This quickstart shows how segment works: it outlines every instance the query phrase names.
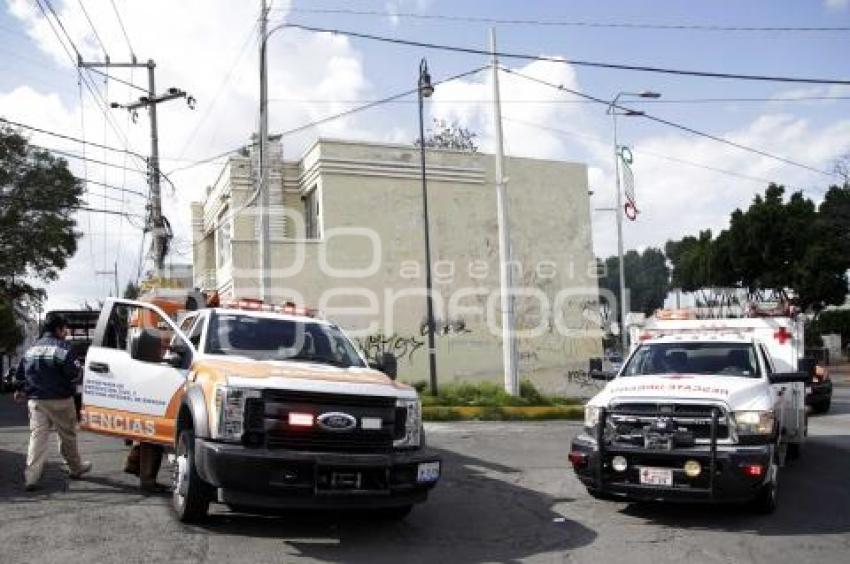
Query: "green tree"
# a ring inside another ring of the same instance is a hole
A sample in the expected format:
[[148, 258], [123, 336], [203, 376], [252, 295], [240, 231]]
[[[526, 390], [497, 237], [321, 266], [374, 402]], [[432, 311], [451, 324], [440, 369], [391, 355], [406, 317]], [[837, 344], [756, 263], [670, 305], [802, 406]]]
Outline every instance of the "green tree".
[[[630, 310], [650, 315], [657, 309], [662, 307], [669, 289], [669, 281], [670, 273], [664, 252], [656, 248], [648, 248], [642, 253], [630, 249], [624, 256], [625, 271]], [[611, 256], [605, 260], [603, 272], [599, 280], [600, 288], [608, 291], [619, 299], [619, 261], [617, 256]], [[610, 311], [611, 304], [605, 304], [609, 309], [610, 319], [619, 321], [619, 308], [613, 308], [618, 311]]]
[[[449, 123], [445, 120], [433, 119], [434, 126], [428, 129], [425, 136], [425, 148], [435, 148], [446, 149], [469, 152], [477, 152], [478, 148], [475, 142], [477, 134], [468, 129], [461, 126], [456, 122]], [[418, 138], [413, 142], [416, 147], [421, 146], [421, 140]]]
[[826, 305], [843, 303], [848, 290], [847, 271], [850, 267], [850, 188], [834, 186], [829, 189], [823, 203], [818, 207], [799, 192], [794, 193], [785, 201], [783, 185], [770, 184], [763, 195], [757, 195], [746, 211], [736, 209], [731, 215], [729, 228], [714, 239], [710, 231], [701, 231], [698, 237], [688, 236], [679, 241], [669, 241], [664, 250], [673, 265], [672, 286], [691, 292], [713, 289], [712, 298], [702, 300], [708, 305], [722, 305], [737, 292], [744, 291], [750, 299], [757, 299], [766, 291], [794, 302], [804, 310], [817, 312]]
[[131, 281], [128, 281], [125, 287], [123, 294], [123, 298], [128, 299], [134, 300], [138, 298], [140, 294], [140, 289], [138, 285]]
[[23, 339], [23, 335], [17, 322], [13, 307], [10, 302], [0, 300], [0, 361], [4, 355], [12, 354]]
[[20, 300], [41, 300], [45, 292], [33, 283], [54, 281], [75, 251], [80, 233], [75, 230], [76, 223], [72, 215], [74, 209], [81, 204], [83, 185], [68, 169], [66, 161], [53, 157], [49, 152], [33, 148], [24, 137], [9, 127], [0, 126], [0, 298], [8, 303]]

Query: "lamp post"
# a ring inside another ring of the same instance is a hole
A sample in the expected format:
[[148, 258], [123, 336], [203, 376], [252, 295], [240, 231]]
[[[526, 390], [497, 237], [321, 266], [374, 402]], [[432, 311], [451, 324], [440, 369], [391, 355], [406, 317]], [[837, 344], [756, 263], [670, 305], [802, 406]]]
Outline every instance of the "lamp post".
[[426, 295], [429, 368], [429, 378], [431, 395], [437, 395], [436, 354], [434, 332], [435, 327], [433, 307], [429, 217], [426, 172], [426, 157], [424, 131], [424, 98], [430, 97], [434, 91], [429, 72], [426, 59], [422, 58], [419, 66], [418, 89], [419, 131], [422, 188], [425, 253]]
[[618, 245], [619, 282], [620, 296], [620, 331], [623, 359], [627, 353], [628, 339], [625, 326], [627, 312], [623, 241], [623, 209], [619, 169], [619, 150], [617, 136], [617, 116], [622, 115], [631, 117], [644, 115], [643, 111], [622, 108], [618, 106], [619, 99], [625, 96], [656, 99], [662, 97], [658, 92], [644, 91], [639, 93], [625, 92], [619, 92], [609, 105], [606, 113], [612, 116], [613, 128], [613, 148], [615, 168], [616, 204], [616, 210]]

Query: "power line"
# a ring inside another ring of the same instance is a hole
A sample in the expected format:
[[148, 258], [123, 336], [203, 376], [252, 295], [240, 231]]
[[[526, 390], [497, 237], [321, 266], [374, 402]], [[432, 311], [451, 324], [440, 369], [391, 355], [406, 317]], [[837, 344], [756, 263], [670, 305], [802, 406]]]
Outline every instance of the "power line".
[[371, 10], [323, 9], [292, 7], [287, 9], [283, 8], [275, 11], [283, 11], [293, 13], [302, 13], [394, 17], [428, 20], [434, 20], [506, 25], [524, 25], [550, 27], [575, 27], [598, 28], [666, 30], [685, 31], [736, 32], [843, 32], [850, 31], [850, 27], [827, 26], [725, 26], [709, 24], [671, 24], [612, 22], [603, 22], [545, 19], [507, 19], [476, 16], [460, 16], [440, 14], [423, 14], [407, 12], [384, 12]]
[[0, 121], [11, 125], [55, 137], [106, 150], [132, 155], [145, 161], [145, 156], [125, 148], [119, 148], [97, 143], [83, 139], [45, 129], [0, 117]]
[[[147, 159], [143, 155], [125, 148], [114, 147], [67, 135], [22, 123], [10, 120], [0, 117], [0, 121], [19, 127], [71, 141], [136, 157], [146, 163]], [[124, 166], [98, 161], [99, 164], [142, 174], [148, 174], [147, 171], [136, 168], [130, 168], [125, 165]], [[168, 175], [159, 169], [159, 175], [169, 183], [176, 192], [176, 187]], [[43, 147], [36, 145], [32, 145], [46, 150], [56, 152], [62, 154], [60, 150]], [[81, 158], [71, 153], [67, 156]]]
[[233, 61], [229, 69], [222, 80], [209, 104], [207, 104], [202, 115], [182, 147], [177, 160], [181, 159], [184, 155], [186, 150], [194, 139], [200, 128], [217, 102], [226, 85], [228, 84], [232, 75], [238, 64], [242, 59], [254, 35], [256, 29], [259, 25], [259, 22], [254, 22], [237, 56]]
[[[110, 215], [118, 215], [126, 217], [144, 217], [140, 215], [132, 213], [100, 208], [94, 208], [87, 205], [60, 205], [56, 208], [63, 210], [74, 210], [85, 211]], [[0, 194], [0, 200], [15, 200], [27, 203], [31, 201], [29, 198], [24, 198], [18, 195], [10, 194]], [[30, 206], [24, 211], [50, 211], [49, 209]]]
[[315, 27], [292, 23], [284, 23], [277, 27], [288, 27], [322, 33], [329, 33], [401, 45], [454, 52], [487, 56], [488, 57], [497, 56], [501, 58], [551, 62], [585, 67], [646, 72], [708, 78], [730, 79], [756, 81], [779, 82], [811, 84], [850, 85], [849, 80], [757, 75], [713, 72], [663, 68], [649, 66], [576, 60], [538, 55], [506, 52], [493, 52], [483, 49], [453, 46], [420, 41], [402, 39], [350, 31]]
[[[850, 100], [850, 96], [797, 96], [795, 97], [755, 97], [701, 98], [665, 99], [638, 99], [633, 101], [634, 104], [686, 104], [760, 102], [792, 102], [825, 101]], [[331, 99], [284, 98], [269, 98], [269, 102], [303, 103], [350, 104], [361, 104], [377, 101], [372, 99], [349, 99], [345, 100]], [[522, 99], [501, 100], [501, 104], [591, 104], [595, 102], [589, 100]], [[434, 101], [441, 103], [466, 104], [491, 104], [493, 100], [475, 99], [458, 99], [450, 100], [440, 99]], [[408, 100], [396, 100], [387, 103], [404, 104], [416, 104], [417, 100], [412, 99]]]
[[105, 57], [108, 58], [109, 56], [107, 50], [90, 17], [88, 12], [83, 4], [82, 0], [78, 0], [79, 5], [89, 25], [92, 30], [95, 37], [103, 52]]
[[[328, 122], [355, 114], [399, 99], [408, 96], [417, 92], [419, 88], [415, 88], [383, 98], [304, 124], [280, 133], [281, 136], [289, 136], [318, 126]], [[171, 170], [169, 174], [186, 170], [221, 159], [241, 150], [249, 148], [257, 143], [251, 143], [234, 148]], [[470, 76], [490, 67], [483, 66], [432, 82], [434, 86]]]
[[[696, 162], [646, 150], [641, 148], [630, 148], [635, 154], [646, 155], [675, 162], [682, 164], [715, 172], [763, 184], [767, 184], [777, 181], [753, 176], [711, 166]], [[583, 137], [600, 142], [611, 142], [598, 136], [563, 129], [509, 117], [502, 117], [506, 121], [539, 129], [570, 137]]]
[[[74, 66], [81, 60], [81, 56], [74, 42], [68, 33], [59, 17], [48, 0], [36, 0], [36, 3], [45, 19], [48, 23], [52, 31]], [[124, 143], [125, 147], [129, 145], [126, 135], [123, 134], [112, 121], [106, 104], [100, 97], [97, 91], [88, 78], [88, 75], [83, 75], [82, 71], [78, 68], [77, 70], [78, 76], [82, 79], [84, 84], [112, 129], [116, 134]], [[57, 23], [64, 33], [66, 39], [76, 54], [76, 58], [71, 52], [51, 19], [48, 15], [44, 6], [45, 4], [54, 16]]]
[[135, 54], [121, 16], [115, 4], [114, 0], [111, 0], [112, 7], [117, 19], [123, 35], [129, 49], [130, 53], [132, 59], [135, 60]]
[[146, 174], [146, 172], [136, 169], [130, 169], [127, 167], [121, 165], [100, 160], [59, 149], [47, 147], [30, 143], [30, 146], [35, 148], [65, 156], [100, 165], [107, 167], [123, 170], [128, 170], [140, 174]]
[[[86, 177], [80, 177], [72, 174], [71, 176], [76, 180], [86, 184], [91, 184], [119, 191], [129, 195], [137, 196], [144, 199], [149, 197], [143, 192], [124, 187], [89, 179]], [[18, 167], [25, 167], [31, 170], [36, 170], [42, 167], [28, 163], [18, 163]]]
[[130, 87], [147, 94], [148, 90], [135, 84], [130, 81], [125, 80], [113, 75], [108, 74], [108, 73], [92, 67], [87, 67], [86, 70], [100, 75], [106, 78], [120, 83]]
[[[771, 159], [827, 176], [832, 176], [835, 174], [802, 163], [733, 141], [674, 122], [642, 112], [641, 117], [699, 136]], [[611, 102], [600, 98], [577, 91], [564, 86], [556, 84], [521, 73], [501, 66], [500, 70], [560, 91], [575, 95], [611, 107]], [[628, 108], [617, 105], [613, 107], [622, 110], [628, 110]]]

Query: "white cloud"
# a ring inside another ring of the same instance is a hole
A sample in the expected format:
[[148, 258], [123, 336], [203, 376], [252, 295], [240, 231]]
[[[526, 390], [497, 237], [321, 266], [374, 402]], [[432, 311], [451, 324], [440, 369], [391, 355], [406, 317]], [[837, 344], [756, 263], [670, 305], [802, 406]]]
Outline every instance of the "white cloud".
[[850, 5], [850, 0], [824, 0], [824, 5], [828, 8], [832, 10], [842, 10], [847, 9]]
[[[135, 52], [140, 60], [155, 59], [157, 91], [173, 86], [184, 89], [199, 100], [194, 113], [178, 100], [159, 105], [160, 147], [163, 171], [168, 171], [192, 159], [203, 158], [246, 143], [256, 129], [258, 90], [256, 24], [259, 8], [252, 2], [233, 2], [229, 0], [177, 2], [159, 1], [117, 3]], [[291, 129], [347, 107], [342, 101], [370, 97], [370, 86], [364, 75], [361, 58], [347, 38], [284, 28], [274, 33], [268, 44], [270, 98], [301, 99], [307, 103], [270, 104], [270, 132]], [[117, 240], [102, 233], [117, 233], [117, 218], [93, 217], [94, 241], [84, 238], [70, 267], [49, 289], [51, 307], [60, 295], [73, 296], [77, 302], [104, 296], [107, 283], [93, 278], [92, 271], [110, 265], [117, 250]], [[61, 93], [20, 87], [0, 94], [4, 117], [77, 136], [81, 134], [80, 111], [69, 105], [76, 88], [72, 74], [67, 73], [67, 90]], [[179, 239], [189, 240], [189, 202], [199, 198], [205, 186], [213, 181], [220, 168], [214, 164], [171, 175], [178, 192], [164, 188], [164, 206]], [[9, 12], [19, 20], [36, 48], [48, 54], [60, 68], [70, 69], [74, 66], [40, 11], [28, 0], [7, 0]], [[76, 0], [65, 0], [52, 3], [84, 59], [103, 61], [102, 51]], [[110, 5], [98, 8], [91, 2], [84, 2], [112, 61], [129, 60], [129, 49]], [[357, 117], [329, 123], [285, 144], [288, 156], [300, 151], [307, 139], [319, 134], [343, 136], [354, 127], [367, 136], [381, 135]], [[146, 155], [149, 151], [147, 114], [141, 110], [137, 125], [128, 124], [128, 116], [120, 110], [110, 110], [113, 122], [126, 131], [132, 149]], [[85, 127], [88, 140], [121, 147], [120, 138], [104, 126], [103, 116], [86, 94]], [[112, 81], [107, 92], [102, 79], [93, 74], [96, 87], [108, 101], [130, 102], [142, 94]], [[122, 280], [135, 268], [139, 238], [127, 240], [130, 229], [125, 223], [122, 253], [133, 253], [121, 261]], [[270, 27], [282, 22], [289, 3], [278, 1]], [[54, 138], [38, 137], [46, 145], [81, 152], [79, 144], [58, 144]], [[110, 169], [105, 173], [108, 183], [121, 185], [124, 173]], [[137, 84], [146, 85], [146, 70], [137, 68], [131, 75]], [[89, 164], [88, 176], [103, 180], [104, 170]], [[129, 81], [130, 70], [113, 70], [111, 74]], [[110, 162], [123, 163], [121, 155], [106, 154]], [[81, 215], [80, 227], [88, 231], [88, 219]], [[75, 174], [83, 175], [82, 166], [74, 162]], [[111, 210], [121, 206], [108, 201]]]
[[[709, 227], [717, 231], [726, 226], [731, 211], [749, 203], [755, 193], [763, 191], [770, 180], [785, 184], [789, 190], [823, 188], [835, 179], [789, 165], [704, 138], [673, 130], [667, 133], [644, 137], [634, 144], [635, 160], [634, 167], [638, 204], [641, 214], [636, 222], [625, 221], [625, 248], [661, 247], [667, 239], [681, 237]], [[563, 93], [503, 72], [500, 77], [506, 152], [513, 155], [587, 162], [589, 169], [589, 187], [595, 193], [590, 204], [595, 208], [612, 208], [615, 204], [612, 147], [610, 123], [598, 105], [546, 103], [511, 104], [510, 100], [562, 101], [568, 99]], [[717, 136], [830, 171], [834, 159], [850, 150], [850, 120], [837, 121], [825, 126], [816, 126], [811, 121], [785, 113], [770, 112], [757, 117], [735, 129], [711, 132]], [[492, 82], [487, 77], [455, 82], [436, 88], [432, 111], [435, 116], [455, 120], [481, 134], [482, 151], [492, 151], [493, 133], [491, 108]], [[581, 87], [572, 68], [564, 64], [535, 62], [515, 71], [581, 91]], [[593, 213], [594, 248], [598, 255], [606, 256], [616, 252], [615, 218], [613, 212], [595, 209]], [[732, 172], [749, 178], [736, 177], [676, 161], [686, 161]], [[785, 95], [839, 95], [839, 91], [823, 90]], [[522, 124], [523, 122], [547, 126], [548, 130]], [[633, 121], [631, 132], [638, 131], [639, 126]], [[817, 200], [818, 191], [806, 193]]]

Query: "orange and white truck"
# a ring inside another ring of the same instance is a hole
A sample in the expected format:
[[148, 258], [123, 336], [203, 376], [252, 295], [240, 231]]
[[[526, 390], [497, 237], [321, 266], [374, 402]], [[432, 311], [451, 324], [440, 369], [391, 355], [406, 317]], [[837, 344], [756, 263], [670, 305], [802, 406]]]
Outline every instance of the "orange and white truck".
[[178, 322], [154, 303], [110, 298], [104, 305], [85, 363], [82, 426], [87, 431], [174, 448], [172, 505], [180, 521], [203, 520], [212, 501], [241, 510], [329, 507], [369, 508], [399, 519], [424, 500], [441, 475], [441, 459], [426, 447], [419, 400], [414, 389], [396, 381], [394, 357], [386, 356], [372, 366], [338, 326], [294, 305], [271, 306], [248, 300], [183, 312]]

